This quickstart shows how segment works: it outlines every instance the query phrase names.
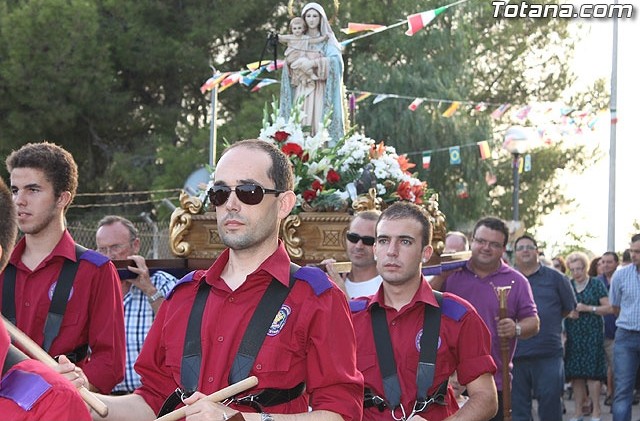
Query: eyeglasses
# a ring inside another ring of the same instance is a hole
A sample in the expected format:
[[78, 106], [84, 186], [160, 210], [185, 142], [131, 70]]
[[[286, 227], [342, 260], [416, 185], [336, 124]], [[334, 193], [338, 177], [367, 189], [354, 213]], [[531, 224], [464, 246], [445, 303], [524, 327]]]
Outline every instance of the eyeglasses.
[[211, 202], [215, 207], [222, 206], [228, 200], [232, 191], [235, 191], [237, 198], [242, 202], [248, 205], [258, 205], [263, 199], [265, 194], [273, 194], [277, 197], [280, 193], [284, 193], [284, 190], [267, 189], [255, 184], [246, 184], [242, 185], [238, 185], [233, 188], [223, 185], [216, 185], [209, 189], [208, 195]]
[[112, 253], [117, 254], [119, 253], [127, 247], [127, 246], [126, 242], [125, 244], [116, 244], [111, 246], [97, 247], [97, 251], [102, 254], [104, 255], [108, 255]]
[[583, 272], [585, 269], [584, 265], [579, 267], [570, 267], [568, 268], [571, 273], [578, 272]]
[[483, 247], [487, 245], [491, 248], [495, 250], [499, 250], [503, 248], [503, 244], [498, 242], [494, 242], [482, 239], [476, 238], [474, 236], [473, 241], [475, 242], [481, 246]]
[[515, 250], [518, 251], [532, 251], [538, 249], [533, 245], [518, 245]]
[[349, 232], [347, 232], [346, 236], [348, 241], [354, 244], [357, 244], [360, 240], [363, 244], [368, 246], [372, 246], [375, 242], [375, 238], [371, 236], [361, 236], [357, 234]]

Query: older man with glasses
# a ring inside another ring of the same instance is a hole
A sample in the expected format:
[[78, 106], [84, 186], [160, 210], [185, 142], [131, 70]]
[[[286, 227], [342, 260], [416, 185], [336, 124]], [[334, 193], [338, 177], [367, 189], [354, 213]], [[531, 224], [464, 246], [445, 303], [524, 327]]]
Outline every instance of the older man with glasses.
[[[502, 393], [504, 386], [502, 380], [503, 365], [507, 366], [511, 364], [517, 339], [524, 339], [536, 335], [539, 330], [539, 321], [537, 309], [529, 283], [523, 275], [506, 264], [502, 259], [509, 237], [509, 231], [505, 222], [495, 217], [486, 217], [477, 222], [473, 231], [471, 246], [472, 256], [465, 266], [458, 270], [444, 274], [446, 279], [443, 285], [443, 290], [457, 295], [469, 301], [477, 310], [492, 334], [492, 355], [498, 368], [495, 379], [498, 391], [499, 405], [498, 414], [491, 420], [502, 420], [504, 415], [503, 398]], [[499, 319], [498, 288], [510, 287], [507, 298], [507, 318]], [[501, 341], [504, 338], [508, 339], [510, 347], [509, 360], [504, 362], [501, 355]]]
[[514, 421], [530, 421], [532, 417], [532, 395], [538, 402], [538, 414], [540, 420], [551, 421], [562, 421], [562, 395], [565, 382], [562, 337], [562, 322], [576, 306], [577, 302], [569, 279], [557, 271], [540, 263], [537, 242], [532, 236], [524, 235], [516, 240], [514, 246], [516, 267], [527, 279], [531, 287], [540, 318], [540, 332], [531, 338], [518, 341], [513, 361], [513, 371], [512, 396]]
[[383, 279], [378, 274], [373, 248], [375, 241], [375, 227], [381, 212], [374, 210], [357, 213], [351, 221], [346, 237], [347, 241], [346, 246], [347, 256], [352, 263], [350, 273], [339, 273], [334, 265], [336, 259], [327, 259], [320, 263], [325, 264], [328, 275], [347, 295], [350, 299], [363, 296], [375, 295]]

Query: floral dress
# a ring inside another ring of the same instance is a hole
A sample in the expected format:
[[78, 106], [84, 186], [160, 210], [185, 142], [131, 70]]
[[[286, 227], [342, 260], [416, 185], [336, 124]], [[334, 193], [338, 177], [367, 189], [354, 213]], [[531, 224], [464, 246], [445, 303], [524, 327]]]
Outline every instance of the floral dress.
[[[566, 338], [565, 349], [565, 375], [567, 380], [575, 379], [606, 380], [607, 369], [604, 346], [604, 328], [603, 317], [594, 313], [580, 312], [578, 319], [565, 319]], [[581, 292], [577, 292], [575, 280], [571, 280], [572, 285], [578, 302], [590, 306], [599, 306], [601, 297], [607, 297], [607, 289], [600, 279], [591, 278], [587, 281], [587, 285]]]

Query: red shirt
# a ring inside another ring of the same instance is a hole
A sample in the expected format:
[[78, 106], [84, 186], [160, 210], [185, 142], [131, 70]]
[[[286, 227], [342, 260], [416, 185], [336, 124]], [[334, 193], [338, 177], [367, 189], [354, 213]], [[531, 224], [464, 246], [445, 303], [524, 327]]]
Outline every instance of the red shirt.
[[[59, 334], [52, 343], [49, 353], [54, 356], [69, 353], [81, 345], [88, 344], [91, 350], [91, 357], [77, 364], [82, 368], [90, 383], [102, 393], [109, 393], [124, 377], [125, 346], [124, 335], [124, 320], [121, 287], [117, 271], [109, 259], [92, 251], [87, 251], [95, 254], [88, 258], [82, 257], [74, 281]], [[51, 253], [32, 271], [22, 263], [21, 256], [26, 246], [24, 238], [18, 243], [10, 258], [10, 263], [16, 267], [15, 300], [17, 327], [25, 333], [41, 346], [44, 339], [44, 325], [51, 302], [54, 284], [57, 280], [65, 259], [76, 260], [75, 242], [66, 230], [61, 239]], [[4, 282], [4, 273], [0, 277], [0, 291]]]
[[[259, 385], [250, 394], [265, 388], [290, 389], [304, 381], [307, 389], [302, 396], [284, 404], [265, 408], [270, 413], [306, 413], [310, 404], [316, 410], [328, 410], [342, 415], [345, 420], [361, 420], [363, 390], [361, 373], [357, 371], [355, 361], [355, 338], [345, 295], [319, 270], [318, 282], [297, 281], [282, 306], [257, 356], [250, 374], [258, 377]], [[142, 385], [135, 393], [140, 394], [157, 414], [164, 400], [180, 385], [180, 367], [187, 322], [201, 278], [211, 286], [202, 321], [202, 363], [198, 385], [199, 392], [210, 394], [227, 386], [230, 368], [250, 319], [272, 278], [288, 286], [290, 261], [281, 242], [277, 251], [263, 262], [238, 289], [232, 291], [220, 276], [228, 261], [229, 251], [225, 251], [206, 272], [197, 271], [192, 282], [179, 283], [167, 300], [163, 303], [149, 332], [134, 369], [141, 375]], [[233, 406], [237, 410], [255, 412], [246, 406]]]
[[[384, 305], [383, 284], [376, 295], [351, 301], [353, 321], [357, 340], [357, 367], [364, 374], [365, 388], [370, 388], [375, 395], [385, 397], [371, 322], [371, 305], [377, 303], [386, 310], [387, 319], [401, 391], [401, 402], [408, 417], [413, 409], [417, 394], [416, 374], [419, 360], [419, 345], [424, 323], [424, 303], [438, 306], [431, 287], [423, 278], [421, 285], [410, 303], [399, 311]], [[473, 307], [466, 301], [452, 294], [444, 293], [441, 314], [440, 334], [434, 381], [427, 394], [431, 396], [437, 389], [456, 370], [460, 384], [466, 384], [485, 373], [495, 373], [496, 367], [490, 352], [491, 339], [488, 329]], [[450, 386], [445, 406], [433, 404], [420, 416], [431, 421], [442, 420], [459, 410]], [[375, 406], [364, 410], [364, 421], [392, 420], [389, 408], [381, 412]], [[396, 415], [403, 414], [398, 407]]]
[[[2, 419], [13, 420], [29, 420], [40, 421], [53, 420], [57, 421], [72, 420], [82, 421], [91, 420], [90, 414], [78, 391], [70, 382], [50, 368], [38, 361], [32, 360], [25, 360], [17, 363], [3, 375], [0, 387], [0, 412]], [[10, 339], [4, 325], [0, 324], [0, 366], [4, 364], [9, 349]]]

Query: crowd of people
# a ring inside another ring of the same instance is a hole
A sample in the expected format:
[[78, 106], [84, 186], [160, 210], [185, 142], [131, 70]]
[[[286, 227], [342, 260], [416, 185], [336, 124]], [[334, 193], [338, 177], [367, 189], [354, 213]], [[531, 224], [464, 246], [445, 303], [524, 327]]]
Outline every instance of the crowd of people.
[[[50, 142], [29, 143], [6, 158], [11, 190], [0, 182], [2, 222], [0, 229], [0, 281], [3, 322], [15, 325], [59, 361], [54, 370], [25, 357], [0, 327], [0, 353], [4, 358], [0, 408], [18, 419], [103, 419], [97, 412], [83, 404], [78, 390], [86, 388], [108, 406], [107, 419], [149, 420], [182, 407], [188, 420], [444, 420], [532, 420], [535, 399], [539, 420], [562, 420], [565, 383], [570, 382], [576, 406], [571, 420], [601, 419], [600, 395], [605, 384], [614, 419], [629, 421], [640, 357], [640, 234], [631, 237], [630, 265], [619, 269], [617, 253], [607, 252], [592, 263], [582, 251], [545, 262], [535, 238], [525, 234], [513, 242], [513, 262], [506, 256], [510, 233], [505, 222], [492, 216], [478, 220], [469, 238], [461, 232], [449, 232], [445, 240], [446, 253], [470, 250], [470, 258], [462, 267], [428, 278], [421, 268], [433, 256], [432, 227], [423, 209], [408, 202], [397, 202], [382, 211], [365, 211], [354, 215], [346, 234], [350, 271], [339, 274], [332, 259], [322, 262], [324, 268], [293, 265], [278, 235], [280, 223], [294, 208], [293, 176], [287, 157], [273, 145], [257, 140], [244, 140], [229, 146], [220, 158], [209, 198], [216, 211], [219, 233], [227, 248], [208, 270], [196, 270], [180, 280], [160, 270], [151, 271], [141, 255], [139, 234], [132, 222], [118, 215], [107, 215], [97, 224], [95, 252], [76, 244], [65, 227], [64, 215], [77, 190], [77, 166], [69, 152]], [[205, 397], [252, 375], [257, 377], [259, 385], [220, 404]], [[118, 274], [111, 260], [129, 260], [127, 275]], [[17, 226], [24, 235], [15, 243]], [[253, 166], [242, 165], [250, 154]]]

